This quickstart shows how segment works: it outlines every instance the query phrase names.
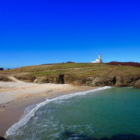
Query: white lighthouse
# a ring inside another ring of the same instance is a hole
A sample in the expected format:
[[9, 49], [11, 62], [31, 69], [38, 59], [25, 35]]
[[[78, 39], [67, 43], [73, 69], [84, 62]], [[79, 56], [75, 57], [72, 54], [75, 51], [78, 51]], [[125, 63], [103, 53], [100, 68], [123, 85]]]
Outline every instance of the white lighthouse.
[[99, 54], [99, 60], [101, 60], [101, 54]]
[[94, 61], [90, 62], [93, 63], [102, 63], [103, 62], [101, 58], [101, 54], [99, 54], [99, 58], [98, 58]]

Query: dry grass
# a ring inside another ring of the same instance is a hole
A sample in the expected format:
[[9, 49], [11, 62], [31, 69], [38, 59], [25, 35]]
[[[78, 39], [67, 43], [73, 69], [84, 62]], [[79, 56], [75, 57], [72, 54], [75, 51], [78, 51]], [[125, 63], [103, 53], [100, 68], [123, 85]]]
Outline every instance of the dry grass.
[[29, 75], [42, 76], [56, 76], [60, 74], [68, 74], [73, 75], [79, 77], [84, 76], [88, 77], [97, 76], [103, 76], [114, 75], [125, 76], [129, 76], [140, 75], [140, 67], [126, 66], [119, 65], [115, 66], [116, 65], [101, 64], [83, 63], [71, 63], [67, 64], [60, 64], [48, 65], [44, 65], [30, 66], [18, 68], [10, 70], [0, 71], [0, 74], [7, 74], [11, 73], [15, 74], [22, 73], [28, 73]]

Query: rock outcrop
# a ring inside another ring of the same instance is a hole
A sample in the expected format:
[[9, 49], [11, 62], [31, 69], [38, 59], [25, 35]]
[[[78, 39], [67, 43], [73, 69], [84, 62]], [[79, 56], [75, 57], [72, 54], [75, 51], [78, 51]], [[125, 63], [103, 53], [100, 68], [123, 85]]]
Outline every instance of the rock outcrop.
[[111, 76], [109, 77], [96, 77], [92, 80], [92, 84], [90, 85], [95, 86], [114, 86], [114, 85], [116, 82], [116, 77], [115, 76]]
[[44, 83], [54, 83], [59, 84], [59, 82], [58, 77], [52, 77], [42, 76], [38, 76], [35, 80], [34, 82], [37, 83], [41, 83], [39, 84]]
[[135, 80], [134, 79], [133, 77], [123, 77], [117, 76], [116, 78], [116, 82], [115, 86], [118, 87], [123, 87], [132, 86], [133, 84], [131, 83]]
[[135, 86], [135, 85], [140, 78], [140, 76], [136, 76], [132, 77], [134, 76], [123, 77], [117, 76], [116, 78], [116, 82], [115, 87], [131, 87], [131, 86], [139, 88], [137, 87], [139, 86]]
[[133, 87], [138, 88], [140, 88], [140, 79], [135, 82]]
[[7, 82], [12, 82], [12, 80], [5, 76], [0, 76], [0, 81]]
[[131, 76], [125, 77], [121, 76], [117, 76], [111, 75], [113, 76], [97, 77], [87, 77], [89, 78], [83, 77], [78, 77], [70, 76], [66, 75], [65, 78], [65, 83], [72, 84], [82, 85], [89, 86], [108, 86], [123, 87], [130, 87], [132, 86], [136, 88], [140, 88], [140, 76]]
[[27, 82], [44, 83], [48, 83], [63, 84], [63, 83], [67, 84], [78, 85], [91, 86], [95, 87], [96, 86], [107, 86], [124, 87], [130, 87], [132, 86], [136, 88], [140, 88], [140, 76], [137, 75], [133, 76], [118, 76], [112, 75], [96, 77], [88, 77], [84, 76], [82, 77], [78, 77], [74, 75], [66, 75], [62, 74], [54, 77], [44, 76], [32, 76], [28, 75], [20, 76], [15, 76], [17, 79], [22, 80]]
[[23, 75], [19, 76], [13, 76], [19, 80], [27, 82], [33, 82], [36, 78], [36, 76], [26, 75]]

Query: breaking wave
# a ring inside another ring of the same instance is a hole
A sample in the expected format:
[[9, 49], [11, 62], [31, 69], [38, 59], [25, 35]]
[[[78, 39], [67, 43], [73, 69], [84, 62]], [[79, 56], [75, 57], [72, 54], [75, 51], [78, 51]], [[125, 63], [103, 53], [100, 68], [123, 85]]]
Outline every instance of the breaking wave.
[[[35, 108], [31, 108], [34, 106], [29, 107], [25, 110], [25, 114], [21, 117], [20, 121], [16, 123], [9, 128], [6, 133], [6, 137], [12, 135], [16, 135], [17, 131], [18, 133], [19, 128], [27, 124], [28, 121], [34, 116], [36, 111], [41, 107], [44, 106], [49, 103], [55, 101], [63, 100], [71, 98], [77, 96], [81, 95], [85, 95], [89, 93], [98, 91], [107, 89], [111, 88], [110, 86], [106, 86], [104, 87], [103, 87], [87, 91], [82, 92], [78, 92], [66, 95], [61, 96], [51, 99], [46, 99], [45, 101], [38, 104], [33, 107]], [[30, 108], [30, 112], [29, 110]]]

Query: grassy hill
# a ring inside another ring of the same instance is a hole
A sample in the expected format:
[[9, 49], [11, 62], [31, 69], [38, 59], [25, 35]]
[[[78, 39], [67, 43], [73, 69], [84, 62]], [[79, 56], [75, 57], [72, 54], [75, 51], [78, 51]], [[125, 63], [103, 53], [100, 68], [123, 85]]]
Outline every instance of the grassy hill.
[[99, 76], [114, 75], [125, 76], [136, 75], [140, 75], [140, 67], [127, 66], [119, 65], [115, 65], [101, 64], [83, 63], [66, 63], [64, 64], [60, 64], [46, 65], [42, 65], [30, 66], [13, 69], [10, 70], [0, 71], [0, 74], [21, 73], [28, 73], [29, 75], [42, 76], [56, 76], [60, 74], [68, 74], [78, 76], [84, 76], [88, 77], [93, 76]]
[[[86, 82], [83, 82], [83, 79], [87, 81], [88, 78], [93, 77], [97, 79], [97, 77], [100, 78], [104, 79], [104, 80], [110, 77], [115, 77], [117, 81], [118, 76], [119, 78], [120, 76], [119, 82], [124, 81], [122, 78], [129, 79], [128, 81], [132, 82], [133, 81], [139, 80], [140, 74], [140, 67], [127, 66], [123, 65], [114, 65], [108, 64], [102, 63], [104, 64], [85, 63], [60, 63], [62, 64], [43, 65], [30, 66], [18, 68], [10, 70], [0, 71], [0, 74], [6, 75], [9, 74], [17, 75], [24, 74], [24, 78], [23, 79], [26, 80], [25, 76], [31, 78], [29, 79], [36, 79], [36, 77], [44, 77], [48, 79], [46, 82], [57, 83], [59, 83], [59, 76], [63, 74], [64, 75], [67, 77], [69, 76], [69, 80], [68, 78], [65, 78], [66, 83], [76, 83], [81, 85], [82, 84]], [[54, 80], [52, 79], [50, 80], [49, 78], [58, 78]], [[124, 86], [127, 84], [124, 84], [120, 86]], [[104, 85], [110, 85], [108, 84], [101, 84]], [[20, 76], [21, 81], [22, 80], [22, 77]], [[93, 84], [93, 80], [92, 78], [92, 82]], [[30, 77], [35, 77], [33, 78]]]

